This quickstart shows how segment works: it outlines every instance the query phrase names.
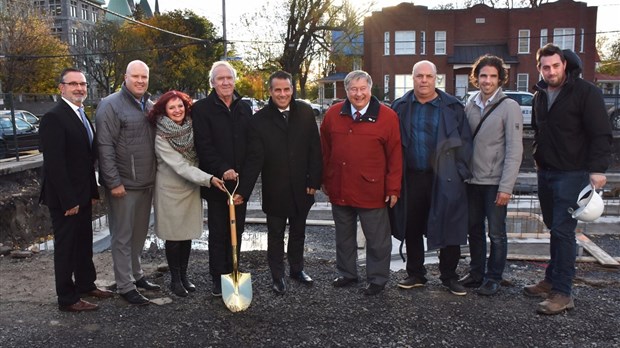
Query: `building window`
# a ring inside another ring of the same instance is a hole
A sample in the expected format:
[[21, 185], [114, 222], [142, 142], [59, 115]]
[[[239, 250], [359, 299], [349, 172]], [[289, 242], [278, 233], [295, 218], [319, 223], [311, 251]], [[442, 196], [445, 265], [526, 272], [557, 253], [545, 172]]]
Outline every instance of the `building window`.
[[77, 1], [71, 1], [70, 4], [70, 16], [73, 17], [77, 17]]
[[62, 28], [60, 27], [53, 27], [52, 29], [51, 27], [51, 32], [52, 36], [54, 36], [59, 39], [61, 39], [62, 35]]
[[415, 31], [395, 31], [395, 55], [411, 55], [415, 54]]
[[581, 31], [580, 42], [580, 52], [583, 53], [584, 51], [585, 32], [585, 31], [582, 27]]
[[385, 32], [384, 35], [384, 55], [389, 56], [390, 54], [390, 32]]
[[62, 9], [61, 0], [49, 0], [49, 11], [50, 15], [55, 16], [61, 16], [62, 14]]
[[88, 32], [86, 31], [85, 30], [82, 34], [82, 45], [83, 47], [87, 47], [89, 43], [88, 36]]
[[409, 90], [413, 89], [413, 81], [412, 74], [405, 74], [401, 75], [394, 75], [394, 99], [400, 98], [402, 96]]
[[530, 30], [519, 30], [518, 34], [519, 38], [518, 51], [519, 54], [526, 54], [530, 53]]
[[89, 20], [88, 11], [86, 7], [86, 6], [83, 5], [81, 9], [81, 18], [84, 20]]
[[444, 55], [447, 53], [446, 50], [446, 31], [435, 31], [435, 55]]
[[575, 47], [575, 28], [555, 28], [554, 31], [553, 43], [562, 49], [569, 49], [574, 51]]
[[446, 87], [446, 75], [444, 74], [437, 74], [436, 77], [436, 88], [441, 89], [439, 90], [445, 91]]
[[426, 48], [426, 33], [425, 31], [421, 31], [420, 34], [420, 53], [421, 55], [425, 55], [426, 53], [425, 46]]
[[361, 59], [359, 58], [354, 58], [352, 64], [352, 70], [361, 70], [362, 68]]
[[540, 34], [540, 47], [541, 47], [545, 46], [548, 42], [548, 30], [546, 29], [541, 29]]
[[389, 75], [385, 74], [387, 75], [384, 75], [384, 100], [386, 100], [388, 99], [389, 89]]
[[528, 86], [529, 74], [525, 73], [521, 73], [517, 74], [517, 90], [520, 91], [528, 91]]
[[77, 45], [78, 37], [78, 32], [77, 28], [71, 28], [70, 31], [70, 45], [74, 45], [73, 46]]
[[95, 24], [98, 20], [98, 12], [97, 14], [96, 10], [92, 12], [92, 17], [91, 15], [92, 22], [95, 22]]

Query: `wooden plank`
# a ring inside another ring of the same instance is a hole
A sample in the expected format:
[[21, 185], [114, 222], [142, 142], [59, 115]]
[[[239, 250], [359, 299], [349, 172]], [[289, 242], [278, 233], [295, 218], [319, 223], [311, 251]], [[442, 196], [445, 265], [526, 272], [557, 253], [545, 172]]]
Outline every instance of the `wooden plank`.
[[579, 244], [583, 246], [584, 249], [599, 261], [600, 264], [607, 267], [620, 267], [620, 263], [617, 261], [597, 245], [593, 242], [586, 236], [580, 233], [576, 235], [577, 240]]

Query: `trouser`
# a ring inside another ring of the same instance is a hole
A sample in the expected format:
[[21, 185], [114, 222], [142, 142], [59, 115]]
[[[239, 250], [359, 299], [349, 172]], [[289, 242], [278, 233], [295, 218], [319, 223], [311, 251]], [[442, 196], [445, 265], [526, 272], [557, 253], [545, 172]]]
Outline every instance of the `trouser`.
[[550, 261], [546, 269], [545, 280], [552, 284], [552, 290], [570, 296], [572, 289], [572, 283], [575, 273], [576, 249], [575, 229], [578, 221], [572, 217], [568, 210], [570, 208], [576, 209], [579, 192], [589, 183], [589, 174], [584, 171], [561, 171], [538, 169], [538, 195], [545, 225], [550, 229]]
[[337, 252], [336, 256], [337, 270], [340, 275], [349, 278], [357, 278], [357, 218], [359, 217], [364, 235], [366, 239], [366, 264], [367, 282], [383, 286], [389, 279], [389, 269], [391, 258], [391, 233], [387, 208], [367, 209], [332, 204], [332, 211], [334, 219], [336, 232], [336, 244]]
[[[284, 235], [287, 221], [287, 217], [281, 217], [267, 214], [268, 241], [267, 256], [273, 279], [281, 279], [284, 275]], [[304, 259], [303, 255], [304, 251], [306, 220], [309, 210], [299, 215], [288, 217], [289, 225], [289, 234], [287, 252], [287, 256], [291, 274], [297, 273], [303, 271], [304, 267]]]
[[[209, 268], [211, 276], [213, 280], [219, 282], [222, 274], [227, 274], [232, 273], [232, 259], [231, 238], [229, 208], [225, 200], [222, 201], [208, 200], [208, 226]], [[235, 206], [237, 243], [237, 255], [241, 249], [241, 239], [244, 228], [247, 205], [245, 202], [244, 204]]]
[[119, 198], [112, 197], [110, 191], [106, 189], [106, 197], [109, 207], [109, 223], [111, 238], [111, 247], [115, 276], [118, 292], [123, 294], [136, 289], [134, 283], [144, 276], [141, 266], [140, 258], [148, 231], [153, 192], [152, 188], [136, 190], [126, 190], [126, 196]]
[[79, 294], [95, 290], [96, 270], [92, 259], [93, 255], [92, 246], [93, 241], [92, 226], [92, 211], [90, 201], [87, 205], [79, 207], [78, 214], [70, 216], [64, 216], [65, 210], [49, 208], [54, 234], [54, 263], [55, 283], [59, 306], [69, 306], [81, 300]]

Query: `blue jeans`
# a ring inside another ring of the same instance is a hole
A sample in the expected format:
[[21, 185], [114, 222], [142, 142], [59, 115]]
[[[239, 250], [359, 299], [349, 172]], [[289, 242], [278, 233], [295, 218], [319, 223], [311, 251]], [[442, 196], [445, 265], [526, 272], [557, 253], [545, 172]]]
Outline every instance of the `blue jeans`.
[[568, 211], [569, 207], [576, 209], [578, 194], [589, 182], [589, 174], [585, 171], [563, 171], [538, 169], [538, 194], [544, 222], [551, 234], [550, 245], [550, 261], [546, 269], [545, 280], [552, 284], [552, 290], [567, 295], [571, 294], [573, 280], [575, 273], [576, 247], [575, 230], [577, 222]]
[[[506, 224], [507, 206], [499, 206], [495, 204], [498, 189], [498, 185], [484, 185], [468, 184], [468, 191], [469, 217], [469, 225], [468, 234], [471, 259], [470, 266], [470, 273], [473, 278], [478, 280], [489, 279], [500, 283], [506, 262], [507, 254], [507, 243]], [[489, 256], [487, 261], [486, 253], [487, 251], [485, 229], [485, 220], [488, 220], [489, 234], [489, 238], [491, 243]]]

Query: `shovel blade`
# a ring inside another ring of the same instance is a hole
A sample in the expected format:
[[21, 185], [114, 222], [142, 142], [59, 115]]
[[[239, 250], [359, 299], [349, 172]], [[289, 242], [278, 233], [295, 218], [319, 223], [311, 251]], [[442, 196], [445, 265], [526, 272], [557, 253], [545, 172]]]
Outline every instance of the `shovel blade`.
[[237, 312], [242, 311], [248, 308], [252, 300], [252, 286], [251, 275], [248, 273], [236, 273], [238, 274], [232, 273], [231, 274], [221, 275], [222, 293], [222, 297], [225, 304], [228, 309], [233, 312]]

